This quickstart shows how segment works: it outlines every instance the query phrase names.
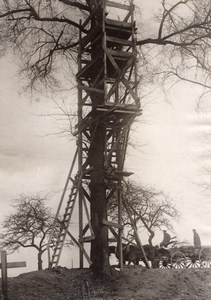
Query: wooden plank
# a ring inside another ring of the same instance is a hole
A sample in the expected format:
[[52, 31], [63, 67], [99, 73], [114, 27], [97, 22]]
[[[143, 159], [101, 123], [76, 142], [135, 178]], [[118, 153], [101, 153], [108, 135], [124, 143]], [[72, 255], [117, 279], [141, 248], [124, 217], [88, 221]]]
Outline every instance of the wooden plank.
[[118, 235], [115, 231], [113, 227], [109, 226], [108, 227], [109, 229], [115, 238], [117, 242], [118, 240]]
[[82, 235], [86, 235], [84, 234], [88, 231], [89, 227], [89, 224], [85, 224], [87, 225], [83, 228]]
[[123, 229], [123, 226], [117, 223], [112, 222], [105, 220], [104, 219], [102, 223], [105, 225], [115, 227], [113, 228]]
[[[120, 32], [121, 30], [122, 29], [126, 29], [131, 30], [132, 27], [132, 23], [121, 21], [110, 19], [106, 19], [106, 25], [111, 26], [118, 27]], [[133, 24], [134, 26], [135, 24], [135, 23]]]
[[[26, 266], [26, 261], [21, 261], [19, 262], [8, 262], [7, 264], [7, 268], [15, 268], [26, 267], [27, 265]], [[0, 263], [0, 268], [2, 268], [2, 263]]]
[[114, 57], [118, 59], [120, 57], [127, 58], [127, 59], [131, 57], [133, 54], [134, 53], [128, 52], [115, 50], [109, 49], [109, 53]]
[[111, 54], [109, 49], [103, 46], [103, 49], [108, 57], [108, 58], [116, 71], [119, 76], [121, 72], [119, 67], [114, 59]]
[[[127, 109], [137, 111], [137, 106], [134, 104], [119, 103], [105, 102], [105, 106], [115, 107], [113, 106], [115, 105], [116, 110], [117, 108], [120, 109]], [[100, 107], [99, 105], [98, 107]]]
[[135, 101], [136, 105], [139, 106], [140, 104], [140, 99], [133, 90], [130, 86], [125, 78], [122, 78], [122, 81], [125, 86], [129, 91], [130, 94]]
[[116, 44], [119, 44], [127, 46], [133, 46], [133, 42], [128, 40], [114, 37], [110, 36], [108, 36], [106, 37], [107, 41], [112, 42]]
[[82, 239], [82, 243], [83, 241], [84, 243], [87, 242], [92, 242], [90, 241], [94, 240], [94, 236], [90, 235], [92, 236], [83, 237]]
[[116, 191], [116, 187], [112, 189], [106, 197], [106, 201], [107, 201], [113, 196]]
[[132, 8], [128, 13], [124, 20], [124, 22], [128, 22], [129, 18], [131, 17], [132, 13], [131, 14]]
[[78, 85], [78, 88], [81, 89], [82, 89], [88, 92], [92, 92], [102, 94], [104, 94], [104, 90], [96, 89], [98, 88], [89, 87], [85, 85]]
[[91, 204], [91, 197], [83, 187], [83, 191], [84, 195]]
[[83, 194], [84, 189], [82, 189], [82, 200], [83, 204], [87, 219], [89, 226], [89, 227], [92, 237], [94, 236], [94, 232], [91, 224], [91, 220], [89, 215], [89, 211], [87, 206], [84, 193]]
[[107, 0], [106, 2], [106, 6], [113, 7], [125, 10], [130, 10], [130, 6], [128, 5], [123, 4], [114, 2], [112, 1]]
[[109, 243], [113, 243], [118, 241], [118, 239], [116, 238], [109, 238], [108, 241]]
[[131, 114], [135, 115], [134, 114], [138, 116], [139, 115], [141, 115], [140, 112], [137, 112], [133, 110], [134, 111], [129, 110], [125, 110], [115, 109], [115, 106], [112, 110], [109, 108], [97, 108], [97, 111], [105, 111], [110, 112], [112, 111], [116, 113]]
[[120, 176], [127, 177], [131, 176], [131, 175], [135, 173], [132, 172], [122, 171], [116, 171], [115, 173]]

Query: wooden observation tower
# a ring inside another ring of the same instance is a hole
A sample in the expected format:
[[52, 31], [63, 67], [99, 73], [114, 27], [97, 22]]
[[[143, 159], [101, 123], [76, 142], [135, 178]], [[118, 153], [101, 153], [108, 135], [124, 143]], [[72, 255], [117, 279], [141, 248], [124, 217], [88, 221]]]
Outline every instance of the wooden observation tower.
[[[80, 250], [80, 267], [83, 267], [83, 256], [91, 264], [91, 258], [84, 248], [84, 243], [96, 242], [91, 246], [98, 247], [98, 241], [103, 233], [105, 242], [109, 242], [108, 230], [112, 233], [115, 239], [121, 243], [121, 235], [122, 231], [121, 218], [122, 205], [121, 198], [121, 183], [124, 177], [131, 174], [124, 171], [124, 165], [130, 128], [136, 116], [140, 115], [140, 101], [137, 95], [137, 77], [136, 62], [137, 58], [136, 43], [136, 30], [134, 18], [134, 6], [132, 1], [128, 0], [128, 4], [122, 4], [118, 1], [98, 0], [89, 0], [91, 11], [87, 19], [81, 24], [83, 28], [79, 36], [80, 42], [78, 52], [78, 72], [76, 76], [78, 84], [78, 123], [76, 127], [77, 149], [57, 211], [49, 244], [54, 246], [52, 256], [49, 251], [50, 267], [56, 267], [59, 261], [66, 236], [70, 237], [78, 246]], [[107, 216], [107, 202], [116, 194], [118, 206], [118, 223], [111, 223]], [[71, 220], [74, 208], [78, 206], [79, 239], [75, 238], [71, 232]], [[77, 172], [74, 176], [76, 162], [78, 162]]]

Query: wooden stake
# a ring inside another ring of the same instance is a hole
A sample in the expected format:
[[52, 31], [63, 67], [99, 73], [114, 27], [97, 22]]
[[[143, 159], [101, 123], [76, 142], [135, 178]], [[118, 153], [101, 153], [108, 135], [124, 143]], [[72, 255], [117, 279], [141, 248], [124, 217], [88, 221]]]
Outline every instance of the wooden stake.
[[8, 300], [7, 285], [7, 260], [6, 251], [1, 251], [1, 268], [2, 282], [2, 286], [3, 300]]
[[7, 256], [6, 251], [1, 251], [1, 264], [0, 264], [2, 280], [2, 288], [3, 300], [8, 300], [8, 296], [7, 279], [7, 268], [13, 268], [26, 267], [26, 263], [25, 261], [15, 262], [11, 262], [7, 263]]

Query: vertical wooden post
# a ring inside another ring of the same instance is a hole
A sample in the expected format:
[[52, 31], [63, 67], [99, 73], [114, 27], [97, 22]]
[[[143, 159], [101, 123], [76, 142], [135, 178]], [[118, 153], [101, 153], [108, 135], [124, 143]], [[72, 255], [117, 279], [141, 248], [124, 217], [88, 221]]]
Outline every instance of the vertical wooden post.
[[[123, 266], [123, 257], [122, 240], [122, 229], [119, 228], [118, 231], [118, 246], [119, 260], [119, 264], [120, 270]], [[117, 196], [118, 200], [118, 224], [121, 225], [122, 225], [122, 205], [121, 188], [121, 181], [118, 186]]]
[[[80, 185], [78, 197], [79, 197], [79, 242], [82, 246], [83, 248], [83, 213], [82, 196], [83, 198], [82, 191], [82, 185]], [[83, 132], [79, 131], [77, 143], [78, 143], [78, 150], [79, 148], [78, 155], [78, 166], [79, 174], [81, 174], [82, 170], [83, 157], [82, 156], [82, 133]], [[82, 96], [82, 91], [79, 87], [78, 90], [78, 123], [79, 125], [82, 120], [82, 100], [83, 94]], [[79, 33], [79, 46], [78, 53], [79, 51], [78, 58], [78, 71], [80, 71], [82, 66], [81, 61], [81, 40], [82, 36], [81, 35], [81, 30]], [[79, 247], [79, 264], [80, 268], [83, 268], [84, 261], [83, 260], [83, 253]], [[82, 25], [81, 19], [80, 21], [80, 25]], [[79, 85], [81, 84], [80, 80], [79, 82], [78, 81]]]
[[7, 260], [6, 251], [1, 251], [1, 268], [2, 282], [2, 286], [3, 300], [8, 300], [7, 285]]

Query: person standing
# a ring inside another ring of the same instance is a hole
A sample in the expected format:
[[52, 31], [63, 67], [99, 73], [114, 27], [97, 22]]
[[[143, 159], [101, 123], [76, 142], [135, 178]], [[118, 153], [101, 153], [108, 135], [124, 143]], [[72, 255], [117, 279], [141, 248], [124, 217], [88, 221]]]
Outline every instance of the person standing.
[[166, 232], [168, 231], [164, 230], [163, 231], [163, 240], [160, 244], [160, 247], [167, 247], [169, 245], [171, 238], [170, 234]]
[[199, 235], [196, 230], [197, 229], [193, 229], [193, 239], [194, 247], [201, 247], [201, 240]]

